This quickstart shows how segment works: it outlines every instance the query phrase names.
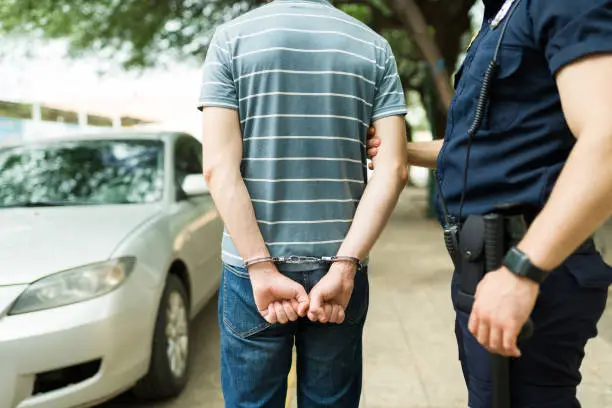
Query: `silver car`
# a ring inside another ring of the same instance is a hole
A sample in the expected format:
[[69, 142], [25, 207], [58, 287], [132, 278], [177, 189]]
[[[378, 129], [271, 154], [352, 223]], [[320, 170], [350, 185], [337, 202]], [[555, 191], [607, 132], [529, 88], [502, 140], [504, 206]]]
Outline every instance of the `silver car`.
[[189, 373], [189, 322], [218, 290], [221, 274], [220, 240], [223, 226], [202, 176], [201, 143], [187, 134], [137, 134], [129, 133], [24, 143], [0, 148], [0, 408], [62, 408], [94, 405], [132, 387], [137, 395], [147, 398], [162, 398], [178, 395], [184, 387]]

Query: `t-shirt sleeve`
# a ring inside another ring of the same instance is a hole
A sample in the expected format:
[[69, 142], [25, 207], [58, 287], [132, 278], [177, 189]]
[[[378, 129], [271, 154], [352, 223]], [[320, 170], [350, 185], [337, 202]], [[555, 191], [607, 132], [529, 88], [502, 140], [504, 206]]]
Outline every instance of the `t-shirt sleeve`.
[[551, 71], [554, 75], [563, 67], [585, 56], [604, 53], [612, 53], [612, 0], [557, 0], [553, 1], [539, 0], [532, 0], [529, 7], [529, 11], [533, 26], [534, 34], [539, 46], [543, 48]]
[[403, 116], [407, 114], [406, 102], [404, 92], [398, 72], [396, 61], [390, 47], [387, 43], [384, 51], [381, 63], [383, 68], [376, 85], [376, 93], [373, 106], [372, 121], [386, 117], [396, 115]]
[[231, 54], [223, 37], [218, 30], [211, 40], [203, 67], [202, 79], [198, 107], [199, 111], [206, 107], [221, 107], [233, 109], [238, 109], [238, 104], [236, 86], [233, 77], [231, 65]]

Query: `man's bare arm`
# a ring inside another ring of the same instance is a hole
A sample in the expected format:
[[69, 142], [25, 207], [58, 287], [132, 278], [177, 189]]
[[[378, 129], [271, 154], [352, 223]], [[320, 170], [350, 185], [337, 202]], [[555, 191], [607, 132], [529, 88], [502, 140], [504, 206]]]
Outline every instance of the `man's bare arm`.
[[[404, 118], [396, 116], [382, 119], [374, 123], [375, 130], [382, 143], [377, 156], [374, 159], [376, 169], [365, 190], [348, 233], [337, 254], [362, 259], [366, 258], [385, 226], [402, 190], [405, 186], [408, 178], [406, 162], [406, 139]], [[355, 265], [343, 262], [335, 262], [330, 268], [328, 274], [310, 291], [311, 303], [308, 315], [311, 320], [323, 322], [342, 323], [345, 317], [345, 310], [352, 294], [356, 270]]]
[[[242, 159], [242, 138], [238, 112], [229, 109], [211, 107], [203, 109], [203, 158], [204, 174], [216, 206], [235, 245], [244, 260], [270, 256], [269, 252], [259, 228], [249, 194], [240, 171], [240, 166]], [[299, 284], [279, 273], [272, 263], [261, 263], [248, 268], [256, 304], [262, 316], [270, 323], [284, 323], [297, 320], [298, 316], [304, 316], [309, 306], [309, 300], [304, 288]]]
[[382, 142], [377, 155], [374, 159], [375, 171], [366, 188], [356, 212], [352, 225], [338, 253], [339, 255], [356, 257], [363, 260], [368, 254], [384, 228], [396, 204], [400, 194], [407, 182], [408, 176], [406, 165], [407, 161], [405, 123], [402, 117], [395, 116], [384, 118], [375, 122], [374, 127], [378, 136]]
[[204, 175], [208, 184], [214, 201], [238, 251], [244, 260], [270, 256], [258, 226], [249, 194], [240, 172], [240, 166], [242, 159], [242, 139], [238, 113], [232, 109], [216, 108], [203, 109], [203, 157]]
[[[408, 165], [433, 169], [435, 169], [437, 165], [438, 156], [443, 144], [443, 140], [433, 140], [435, 141], [421, 142], [413, 142], [407, 143], [407, 159]], [[370, 132], [372, 138], [368, 140], [368, 156], [372, 158], [376, 156], [381, 145], [381, 141], [373, 127]], [[371, 163], [370, 168], [375, 167]]]
[[529, 257], [535, 265], [547, 270], [553, 269], [566, 259], [572, 252], [612, 215], [612, 146], [612, 55], [585, 58], [560, 70], [557, 80], [566, 119], [572, 131], [578, 140], [562, 172], [547, 204], [519, 246]]

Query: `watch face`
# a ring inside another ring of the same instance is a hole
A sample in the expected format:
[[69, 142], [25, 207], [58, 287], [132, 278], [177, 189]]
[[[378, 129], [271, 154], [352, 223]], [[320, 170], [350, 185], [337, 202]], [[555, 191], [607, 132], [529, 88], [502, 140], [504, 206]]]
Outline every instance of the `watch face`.
[[513, 273], [518, 276], [525, 277], [535, 282], [540, 283], [546, 279], [547, 273], [544, 272], [533, 266], [525, 254], [516, 248], [512, 248], [507, 254], [503, 264]]
[[516, 272], [520, 263], [522, 259], [521, 255], [513, 248], [507, 254], [504, 262], [505, 266], [512, 270], [514, 272]]
[[515, 274], [519, 276], [526, 276], [530, 265], [528, 260], [517, 248], [512, 248], [507, 254], [506, 259], [505, 257], [504, 265]]

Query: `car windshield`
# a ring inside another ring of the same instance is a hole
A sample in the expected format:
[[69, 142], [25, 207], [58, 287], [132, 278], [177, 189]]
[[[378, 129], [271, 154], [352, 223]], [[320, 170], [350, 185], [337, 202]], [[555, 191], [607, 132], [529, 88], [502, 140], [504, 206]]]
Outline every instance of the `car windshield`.
[[163, 142], [155, 140], [121, 140], [85, 140], [38, 144], [0, 149], [0, 207], [20, 207], [138, 203], [151, 203], [161, 200], [163, 192], [163, 165], [164, 155]]

